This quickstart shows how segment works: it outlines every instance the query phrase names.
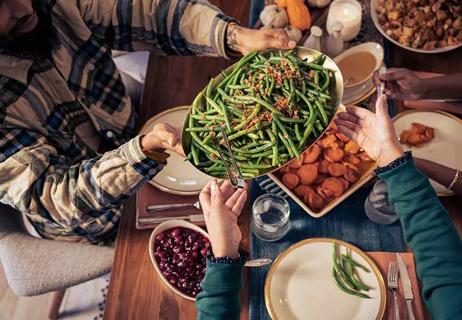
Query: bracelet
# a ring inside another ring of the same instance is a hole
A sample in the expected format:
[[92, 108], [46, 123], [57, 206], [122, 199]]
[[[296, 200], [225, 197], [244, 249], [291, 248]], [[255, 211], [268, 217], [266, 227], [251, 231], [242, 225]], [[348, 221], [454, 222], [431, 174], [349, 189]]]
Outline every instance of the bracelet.
[[460, 171], [458, 170], [457, 169], [453, 179], [451, 183], [448, 187], [449, 190], [453, 191], [452, 189], [454, 185], [455, 185], [458, 180]]
[[245, 264], [249, 256], [249, 253], [241, 249], [239, 249], [239, 256], [235, 258], [229, 257], [215, 257], [211, 249], [209, 249], [207, 253], [207, 261], [212, 263], [227, 264]]

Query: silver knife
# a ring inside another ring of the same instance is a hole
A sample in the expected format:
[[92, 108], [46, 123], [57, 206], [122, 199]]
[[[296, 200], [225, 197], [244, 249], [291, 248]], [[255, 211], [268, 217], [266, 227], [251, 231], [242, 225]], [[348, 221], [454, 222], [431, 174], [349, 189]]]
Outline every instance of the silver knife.
[[138, 219], [138, 223], [142, 225], [143, 224], [160, 223], [166, 221], [179, 219], [180, 220], [190, 220], [188, 221], [195, 223], [202, 222], [206, 221], [203, 214], [199, 214], [197, 215], [178, 216], [160, 217], [152, 217], [140, 218]]
[[408, 273], [407, 268], [402, 257], [397, 253], [396, 252], [397, 261], [402, 285], [407, 308], [408, 312], [408, 316], [409, 320], [415, 320], [415, 319], [412, 306], [412, 300], [414, 299], [411, 285], [411, 281], [409, 276]]

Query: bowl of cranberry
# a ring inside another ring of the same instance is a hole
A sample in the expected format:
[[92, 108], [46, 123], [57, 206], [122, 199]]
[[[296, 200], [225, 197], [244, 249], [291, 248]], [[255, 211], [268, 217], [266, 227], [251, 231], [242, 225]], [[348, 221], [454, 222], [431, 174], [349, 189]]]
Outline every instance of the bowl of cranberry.
[[200, 284], [205, 275], [206, 263], [206, 257], [210, 244], [207, 233], [199, 227], [193, 224], [183, 220], [171, 220], [159, 224], [154, 230], [151, 235], [149, 245], [149, 251], [152, 263], [163, 281], [169, 287], [176, 293], [186, 299], [194, 301], [197, 294], [201, 291]]

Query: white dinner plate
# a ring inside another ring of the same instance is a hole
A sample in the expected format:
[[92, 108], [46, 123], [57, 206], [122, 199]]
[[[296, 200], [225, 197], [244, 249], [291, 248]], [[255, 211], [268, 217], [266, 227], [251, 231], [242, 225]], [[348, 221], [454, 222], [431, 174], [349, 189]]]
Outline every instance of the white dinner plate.
[[[171, 156], [167, 159], [167, 165], [149, 182], [153, 185], [163, 191], [174, 194], [181, 195], [193, 195], [198, 194], [211, 178], [194, 167], [189, 161], [185, 161], [185, 158], [180, 156], [175, 153], [167, 151]], [[169, 109], [155, 116], [146, 122], [139, 134], [146, 134], [152, 128], [155, 123], [164, 122], [181, 129], [189, 109], [189, 106], [182, 106], [170, 109]]]
[[[292, 246], [280, 254], [273, 264], [267, 276], [265, 287], [265, 300], [268, 311], [273, 320], [311, 319], [336, 320], [367, 320], [382, 319], [386, 304], [386, 296], [384, 280], [379, 270], [375, 264], [366, 254], [356, 247], [343, 241], [327, 238], [314, 238], [304, 240]], [[343, 253], [347, 247], [351, 249], [353, 259], [368, 268], [371, 272], [367, 273], [357, 267], [361, 280], [372, 289], [367, 293], [372, 299], [365, 299], [343, 292], [336, 286], [332, 274], [333, 263], [332, 259], [333, 241], [338, 243]]]
[[[462, 120], [448, 113], [437, 110], [409, 110], [399, 114], [393, 119], [396, 133], [399, 136], [402, 131], [410, 128], [413, 121], [435, 128], [435, 138], [431, 141], [420, 146], [411, 148], [403, 145], [404, 150], [411, 150], [414, 156], [420, 158], [435, 162], [451, 168], [462, 170], [462, 163], [460, 160], [462, 157]], [[430, 182], [439, 196], [450, 195], [453, 193], [442, 185], [430, 179]]]

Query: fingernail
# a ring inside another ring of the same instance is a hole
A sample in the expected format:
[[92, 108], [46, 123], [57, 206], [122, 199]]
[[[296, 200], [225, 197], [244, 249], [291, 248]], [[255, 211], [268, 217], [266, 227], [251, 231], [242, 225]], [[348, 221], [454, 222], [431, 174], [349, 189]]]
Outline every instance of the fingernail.
[[289, 46], [290, 47], [295, 47], [296, 46], [296, 42], [291, 40], [291, 42], [290, 40], [288, 44]]

